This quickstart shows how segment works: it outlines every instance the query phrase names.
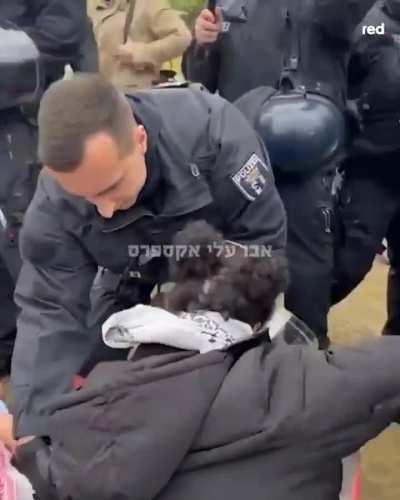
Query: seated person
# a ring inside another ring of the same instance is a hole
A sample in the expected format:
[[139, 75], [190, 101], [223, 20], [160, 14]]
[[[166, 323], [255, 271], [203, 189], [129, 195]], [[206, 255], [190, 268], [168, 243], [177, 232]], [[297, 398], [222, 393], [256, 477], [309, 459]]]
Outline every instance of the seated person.
[[130, 349], [129, 360], [100, 362], [90, 373], [79, 390], [61, 397], [52, 405], [49, 430], [52, 447], [49, 470], [62, 498], [110, 500], [114, 499], [201, 500], [219, 499], [284, 500], [338, 500], [342, 481], [342, 459], [352, 454], [382, 431], [398, 416], [400, 409], [400, 339], [381, 338], [358, 347], [322, 352], [304, 345], [271, 342], [268, 332], [277, 297], [287, 286], [287, 264], [283, 256], [249, 257], [245, 245], [226, 246], [222, 236], [201, 220], [189, 225], [175, 237], [175, 246], [193, 251], [173, 263], [175, 282], [174, 288], [155, 297], [151, 305], [138, 305], [112, 315], [103, 326], [103, 341], [113, 349]]
[[98, 46], [100, 73], [114, 84], [127, 92], [132, 89], [149, 87], [160, 80], [160, 72], [162, 64], [182, 55], [191, 42], [191, 34], [177, 11], [171, 8], [168, 0], [138, 0], [131, 2], [124, 0], [95, 0], [92, 16], [95, 36]]

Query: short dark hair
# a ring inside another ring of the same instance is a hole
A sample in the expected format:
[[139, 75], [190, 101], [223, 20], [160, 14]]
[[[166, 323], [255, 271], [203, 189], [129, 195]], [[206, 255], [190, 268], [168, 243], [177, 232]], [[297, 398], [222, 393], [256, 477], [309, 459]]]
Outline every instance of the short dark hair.
[[56, 171], [67, 172], [73, 171], [82, 161], [84, 153], [85, 142], [90, 136], [103, 131], [111, 135], [120, 148], [122, 155], [131, 151], [133, 147], [133, 142], [131, 130], [135, 122], [131, 109], [127, 100], [113, 85], [98, 75], [92, 74], [77, 74], [72, 79], [59, 81], [51, 85], [42, 98], [39, 114], [39, 158], [42, 164], [47, 166]]
[[[163, 307], [171, 312], [178, 313], [184, 311], [194, 312], [200, 310], [209, 310], [219, 312], [226, 318], [231, 318], [245, 322], [253, 326], [268, 320], [274, 309], [277, 296], [287, 290], [289, 276], [288, 265], [286, 257], [278, 253], [263, 257], [248, 257], [245, 252], [239, 253], [233, 258], [227, 258], [219, 251], [224, 241], [222, 234], [216, 231], [205, 221], [191, 222], [179, 233], [175, 237], [173, 243], [177, 245], [192, 245], [201, 249], [199, 255], [184, 257], [176, 263], [172, 261], [172, 280], [177, 283], [172, 291], [156, 296], [151, 303], [156, 306]], [[208, 281], [208, 292], [204, 292], [205, 281]]]

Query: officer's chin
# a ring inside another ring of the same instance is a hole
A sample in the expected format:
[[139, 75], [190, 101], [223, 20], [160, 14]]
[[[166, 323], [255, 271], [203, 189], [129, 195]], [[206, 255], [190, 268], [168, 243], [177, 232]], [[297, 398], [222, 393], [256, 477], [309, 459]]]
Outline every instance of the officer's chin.
[[117, 210], [125, 211], [130, 209], [135, 205], [137, 200], [137, 196], [135, 196], [134, 200], [127, 201], [126, 203], [121, 204], [119, 209]]

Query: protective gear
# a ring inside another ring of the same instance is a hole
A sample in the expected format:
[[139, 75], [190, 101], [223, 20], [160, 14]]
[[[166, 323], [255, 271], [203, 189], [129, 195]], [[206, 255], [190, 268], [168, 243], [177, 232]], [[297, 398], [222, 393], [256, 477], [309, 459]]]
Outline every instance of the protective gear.
[[345, 120], [342, 113], [332, 102], [318, 95], [292, 91], [288, 93], [277, 93], [263, 106], [256, 129], [261, 133], [275, 169], [285, 173], [307, 173], [315, 171], [330, 162], [340, 154], [345, 146], [346, 130]]
[[386, 5], [389, 12], [392, 16], [398, 19], [400, 19], [400, 1], [398, 0], [385, 0], [385, 5]]
[[273, 166], [280, 172], [293, 174], [314, 172], [335, 159], [344, 149], [346, 137], [346, 126], [343, 114], [331, 101], [319, 95], [306, 93], [295, 90], [287, 93], [278, 93], [265, 103], [261, 111], [256, 128], [260, 133], [270, 155]]
[[32, 39], [23, 31], [12, 29], [8, 29], [0, 28], [0, 109], [10, 108], [19, 105], [33, 102], [39, 98], [41, 85], [40, 55], [38, 50]]

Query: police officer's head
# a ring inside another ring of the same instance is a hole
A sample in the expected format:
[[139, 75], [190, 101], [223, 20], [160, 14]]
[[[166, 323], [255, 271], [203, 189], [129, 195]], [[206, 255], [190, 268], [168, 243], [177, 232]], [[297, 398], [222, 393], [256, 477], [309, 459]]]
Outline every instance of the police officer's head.
[[147, 135], [144, 127], [136, 123], [129, 104], [123, 95], [110, 84], [97, 75], [79, 75], [70, 80], [60, 81], [52, 85], [43, 97], [39, 113], [39, 155], [41, 161], [48, 171], [67, 192], [84, 198], [95, 205], [102, 216], [108, 218], [112, 216], [115, 211], [128, 209], [135, 203], [138, 195], [145, 183], [147, 171], [145, 161], [145, 154], [147, 150]]

